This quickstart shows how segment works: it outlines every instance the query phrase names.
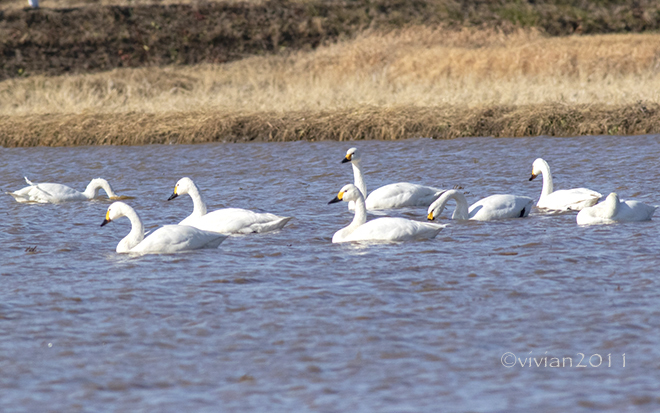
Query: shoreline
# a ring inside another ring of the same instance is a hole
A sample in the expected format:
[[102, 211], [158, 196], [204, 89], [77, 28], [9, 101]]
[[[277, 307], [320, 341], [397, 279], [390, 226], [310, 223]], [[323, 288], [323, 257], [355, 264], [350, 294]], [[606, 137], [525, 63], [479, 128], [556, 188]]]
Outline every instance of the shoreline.
[[437, 139], [486, 136], [497, 137], [614, 135], [626, 136], [652, 134], [660, 132], [660, 105], [640, 103], [630, 105], [578, 105], [552, 104], [511, 107], [469, 108], [452, 107], [412, 108], [390, 108], [368, 107], [319, 112], [303, 111], [280, 113], [181, 112], [152, 114], [138, 113], [116, 114], [61, 114], [0, 117], [0, 147], [108, 145], [185, 144], [221, 142], [274, 142], [335, 140], [339, 141], [360, 140], [396, 140], [422, 137]]

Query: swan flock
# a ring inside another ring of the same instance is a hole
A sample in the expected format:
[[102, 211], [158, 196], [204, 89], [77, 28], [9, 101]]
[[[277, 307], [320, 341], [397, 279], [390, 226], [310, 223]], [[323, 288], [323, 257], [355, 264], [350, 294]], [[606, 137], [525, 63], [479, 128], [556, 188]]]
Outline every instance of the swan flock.
[[[337, 196], [328, 203], [346, 202], [354, 215], [350, 224], [336, 231], [332, 237], [332, 243], [355, 242], [396, 242], [433, 239], [447, 225], [398, 217], [384, 217], [367, 220], [368, 211], [424, 207], [427, 221], [437, 221], [452, 200], [455, 204], [451, 219], [459, 221], [487, 221], [526, 218], [535, 206], [539, 214], [577, 211], [576, 221], [578, 225], [608, 224], [651, 220], [656, 207], [632, 200], [621, 200], [614, 191], [601, 201], [602, 195], [598, 192], [585, 188], [555, 190], [549, 164], [540, 157], [533, 162], [530, 182], [542, 174], [542, 188], [538, 201], [526, 196], [507, 194], [494, 194], [469, 205], [465, 194], [455, 189], [448, 190], [409, 182], [400, 182], [382, 186], [368, 194], [362, 163], [361, 152], [356, 148], [350, 148], [341, 162], [352, 164], [354, 183], [343, 186]], [[215, 249], [232, 234], [264, 233], [283, 229], [292, 217], [238, 208], [221, 208], [209, 212], [201, 191], [190, 177], [182, 177], [175, 185], [168, 202], [186, 194], [192, 199], [193, 211], [176, 225], [164, 225], [146, 236], [141, 218], [132, 206], [120, 201], [113, 202], [107, 209], [102, 226], [123, 217], [130, 219], [131, 231], [117, 244], [116, 253], [167, 254], [200, 249]], [[101, 200], [100, 193], [102, 189], [110, 200], [129, 199], [117, 195], [107, 180], [100, 178], [93, 179], [82, 192], [62, 184], [50, 183], [33, 183], [26, 177], [27, 187], [8, 193], [19, 203], [60, 204], [78, 201]]]

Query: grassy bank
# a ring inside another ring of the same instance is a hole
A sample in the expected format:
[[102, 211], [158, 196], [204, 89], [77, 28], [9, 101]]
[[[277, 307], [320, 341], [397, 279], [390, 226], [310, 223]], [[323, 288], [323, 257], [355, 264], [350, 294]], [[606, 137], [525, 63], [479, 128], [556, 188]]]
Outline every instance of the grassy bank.
[[626, 105], [575, 105], [571, 106], [550, 104], [510, 107], [474, 108], [438, 107], [430, 108], [390, 107], [367, 107], [326, 112], [311, 111], [278, 113], [259, 112], [251, 113], [190, 112], [184, 113], [127, 113], [120, 116], [113, 114], [70, 114], [60, 115], [0, 117], [0, 145], [7, 147], [96, 145], [125, 145], [222, 142], [324, 140], [401, 139], [416, 137], [429, 137], [445, 139], [467, 136], [533, 136], [542, 135], [565, 136], [610, 134], [629, 135], [655, 133], [660, 129], [660, 105], [638, 104]]

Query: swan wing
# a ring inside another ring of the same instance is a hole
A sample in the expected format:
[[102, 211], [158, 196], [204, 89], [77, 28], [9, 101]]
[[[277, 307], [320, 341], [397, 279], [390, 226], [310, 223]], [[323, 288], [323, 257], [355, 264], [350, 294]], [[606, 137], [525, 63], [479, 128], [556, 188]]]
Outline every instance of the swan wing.
[[10, 193], [18, 202], [52, 203], [56, 203], [81, 200], [86, 200], [83, 194], [76, 190], [65, 185], [49, 183], [39, 183], [37, 184], [32, 184], [17, 191]]
[[190, 226], [178, 225], [166, 225], [156, 230], [143, 240], [136, 246], [129, 251], [132, 253], [139, 253], [143, 254], [156, 253], [172, 253], [207, 248], [217, 248], [220, 244], [228, 236], [221, 234], [202, 230]]
[[437, 188], [410, 183], [402, 182], [386, 185], [379, 188], [370, 193], [366, 199], [366, 206], [368, 210], [381, 209], [387, 209], [422, 206], [427, 207], [446, 190]]
[[540, 199], [537, 204], [538, 207], [544, 209], [560, 211], [579, 211], [585, 208], [597, 204], [602, 196], [602, 194], [586, 188], [576, 188], [572, 189], [555, 191]]
[[496, 194], [482, 199], [472, 205], [469, 209], [469, 219], [482, 221], [497, 220], [501, 219], [527, 217], [534, 203], [533, 199], [529, 197], [504, 194]]
[[236, 208], [223, 208], [206, 214], [200, 217], [189, 217], [180, 223], [180, 225], [190, 225], [203, 230], [224, 233], [261, 233], [281, 229], [292, 217], [283, 217], [268, 213], [259, 213], [244, 209]]
[[406, 241], [418, 239], [429, 239], [436, 236], [445, 225], [425, 223], [402, 218], [397, 218], [387, 217], [385, 218], [379, 218], [368, 222], [360, 226], [349, 235], [344, 238], [344, 241]]
[[619, 206], [616, 216], [613, 218], [617, 222], [623, 222], [646, 221], [651, 220], [656, 207], [645, 204], [639, 201], [622, 201]]

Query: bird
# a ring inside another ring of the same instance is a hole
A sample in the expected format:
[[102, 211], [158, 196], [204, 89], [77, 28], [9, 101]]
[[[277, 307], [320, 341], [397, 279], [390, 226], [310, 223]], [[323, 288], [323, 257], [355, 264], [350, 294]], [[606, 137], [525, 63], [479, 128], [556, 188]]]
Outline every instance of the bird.
[[343, 187], [335, 198], [328, 203], [347, 202], [353, 201], [355, 205], [355, 214], [351, 224], [335, 233], [332, 238], [332, 243], [337, 243], [353, 241], [404, 241], [434, 238], [445, 225], [435, 224], [415, 221], [403, 218], [391, 217], [378, 218], [368, 222], [366, 220], [366, 205], [361, 191], [354, 184], [348, 184]]
[[[427, 207], [446, 190], [443, 189], [405, 182], [390, 184], [378, 188], [367, 195], [367, 189], [361, 167], [361, 159], [360, 152], [355, 148], [350, 148], [341, 163], [351, 163], [354, 174], [354, 184], [362, 193], [365, 198], [367, 210], [392, 209], [408, 207]], [[349, 202], [348, 209], [353, 210], [354, 204]]]
[[584, 208], [577, 214], [576, 221], [578, 225], [607, 224], [622, 222], [647, 221], [651, 219], [657, 207], [648, 205], [638, 201], [621, 201], [617, 193], [613, 192], [607, 196], [605, 200], [593, 206]]
[[30, 185], [14, 192], [6, 192], [10, 195], [19, 203], [58, 203], [90, 200], [98, 197], [100, 189], [104, 190], [110, 199], [119, 199], [106, 179], [97, 178], [90, 181], [84, 192], [80, 192], [66, 185], [51, 183], [39, 183], [35, 184], [25, 177], [25, 181]]
[[534, 203], [533, 199], [529, 197], [506, 194], [498, 194], [489, 196], [478, 201], [469, 207], [466, 198], [461, 192], [454, 190], [448, 190], [429, 206], [427, 218], [432, 221], [441, 214], [450, 199], [456, 200], [456, 207], [452, 216], [453, 220], [470, 220], [487, 221], [511, 218], [520, 218], [528, 216]]
[[176, 198], [180, 195], [188, 194], [192, 198], [194, 207], [192, 213], [186, 218], [179, 223], [179, 225], [189, 225], [200, 229], [222, 233], [237, 233], [241, 234], [254, 233], [261, 233], [280, 229], [286, 225], [293, 217], [284, 217], [269, 213], [259, 213], [244, 209], [236, 208], [223, 208], [207, 213], [206, 205], [198, 188], [191, 178], [187, 177], [183, 177], [176, 184], [173, 193], [167, 200], [172, 200]]
[[540, 157], [533, 162], [532, 174], [528, 181], [535, 179], [539, 174], [543, 174], [543, 185], [541, 194], [536, 206], [541, 209], [552, 211], [578, 211], [586, 207], [594, 205], [600, 200], [602, 194], [586, 188], [578, 188], [554, 191], [552, 176], [547, 162]]
[[205, 248], [217, 248], [228, 236], [219, 233], [201, 230], [190, 226], [180, 225], [167, 225], [159, 228], [145, 237], [143, 224], [137, 212], [129, 205], [120, 201], [113, 203], [108, 207], [105, 218], [101, 225], [101, 227], [121, 217], [128, 217], [132, 227], [128, 235], [119, 242], [116, 248], [116, 253], [157, 254], [162, 253], [166, 254]]

